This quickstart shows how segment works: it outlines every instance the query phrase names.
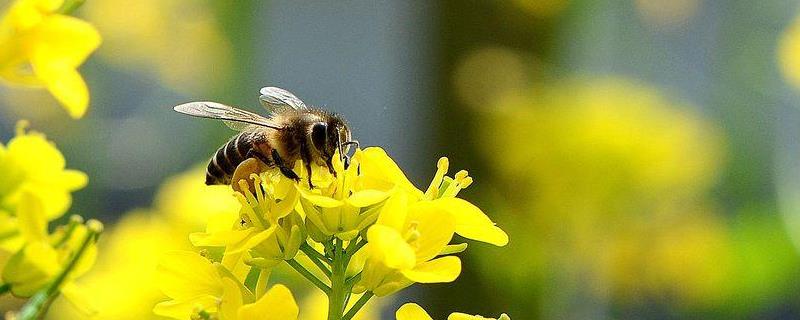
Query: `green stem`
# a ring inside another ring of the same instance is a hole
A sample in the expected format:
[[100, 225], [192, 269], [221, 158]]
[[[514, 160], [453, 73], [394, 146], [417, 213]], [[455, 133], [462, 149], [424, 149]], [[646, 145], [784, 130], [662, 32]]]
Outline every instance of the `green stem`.
[[348, 258], [351, 257], [359, 250], [365, 245], [368, 243], [365, 239], [360, 239], [357, 241], [351, 242], [346, 251]]
[[335, 240], [333, 268], [331, 280], [331, 293], [329, 297], [328, 320], [340, 320], [345, 308], [344, 303], [346, 299], [345, 295], [350, 293], [345, 291], [345, 271], [348, 259], [343, 249], [343, 240], [336, 238]]
[[87, 233], [77, 252], [73, 255], [65, 267], [48, 286], [46, 289], [38, 292], [24, 305], [17, 316], [17, 319], [24, 320], [42, 319], [52, 303], [59, 295], [61, 287], [68, 278], [69, 273], [74, 269], [80, 259], [88, 248], [96, 239], [100, 232], [102, 232], [102, 224], [96, 221], [90, 220], [87, 224], [88, 228]]
[[0, 285], [0, 296], [4, 294], [9, 292], [11, 288], [10, 284], [6, 283]]
[[67, 0], [58, 11], [62, 14], [68, 15], [75, 11], [76, 10], [84, 4], [86, 0]]
[[374, 295], [371, 291], [366, 291], [360, 298], [341, 319], [342, 320], [349, 320], [353, 318], [357, 313]]
[[287, 264], [288, 264], [307, 279], [310, 281], [321, 290], [330, 296], [331, 288], [329, 287], [318, 278], [309, 271], [299, 264], [296, 260], [292, 259], [293, 260], [286, 260]]
[[362, 273], [363, 272], [359, 272], [359, 273], [350, 278], [346, 280], [346, 287], [352, 289], [353, 286], [361, 279]]
[[329, 265], [333, 265], [330, 259], [319, 252], [306, 243], [305, 243], [301, 245], [300, 249], [308, 256], [313, 256]]
[[307, 255], [307, 257], [325, 274], [328, 279], [330, 279], [331, 275], [331, 271], [326, 264], [325, 264], [317, 258], [312, 255]]

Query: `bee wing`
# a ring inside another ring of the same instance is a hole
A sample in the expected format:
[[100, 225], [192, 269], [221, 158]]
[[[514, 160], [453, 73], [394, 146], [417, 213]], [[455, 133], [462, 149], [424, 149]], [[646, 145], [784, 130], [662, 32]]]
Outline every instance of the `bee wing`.
[[262, 105], [268, 110], [273, 113], [279, 112], [288, 108], [298, 110], [307, 109], [307, 107], [303, 101], [289, 91], [275, 87], [265, 87], [260, 90], [261, 94], [259, 100]]
[[[238, 130], [245, 129], [250, 125], [256, 125], [280, 130], [282, 127], [271, 120], [265, 117], [246, 111], [219, 103], [211, 102], [192, 102], [179, 105], [172, 108], [177, 112], [197, 117], [223, 120], [233, 129]], [[229, 125], [233, 122], [244, 124], [244, 128], [239, 124]]]
[[248, 131], [254, 128], [258, 127], [259, 126], [255, 125], [249, 123], [224, 120], [223, 123], [229, 128], [235, 131]]

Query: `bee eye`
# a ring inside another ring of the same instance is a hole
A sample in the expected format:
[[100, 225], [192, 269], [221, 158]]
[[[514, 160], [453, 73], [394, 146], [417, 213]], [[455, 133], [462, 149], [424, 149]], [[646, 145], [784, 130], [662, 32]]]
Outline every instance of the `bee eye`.
[[324, 153], [325, 151], [325, 147], [327, 144], [327, 124], [322, 122], [318, 123], [315, 123], [312, 128], [311, 137], [312, 142], [315, 148], [320, 151]]

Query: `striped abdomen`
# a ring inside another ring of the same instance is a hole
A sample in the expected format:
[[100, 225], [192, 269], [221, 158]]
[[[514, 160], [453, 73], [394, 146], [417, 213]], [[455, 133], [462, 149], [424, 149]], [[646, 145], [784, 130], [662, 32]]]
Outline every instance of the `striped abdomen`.
[[255, 136], [259, 134], [258, 132], [246, 131], [235, 136], [224, 145], [217, 150], [208, 165], [206, 175], [206, 185], [223, 184], [230, 184], [234, 171], [240, 163], [247, 159], [248, 152], [254, 149]]

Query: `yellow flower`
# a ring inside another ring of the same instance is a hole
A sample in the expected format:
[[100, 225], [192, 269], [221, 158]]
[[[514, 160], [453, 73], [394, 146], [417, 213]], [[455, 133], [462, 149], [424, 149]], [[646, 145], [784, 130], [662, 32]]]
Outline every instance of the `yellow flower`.
[[241, 204], [240, 214], [228, 213], [218, 214], [210, 219], [205, 233], [194, 233], [189, 236], [194, 246], [225, 246], [225, 256], [236, 256], [225, 265], [231, 269], [244, 251], [251, 257], [246, 259], [248, 263], [264, 268], [271, 268], [284, 260], [293, 259], [306, 238], [304, 225], [301, 217], [294, 210], [298, 197], [298, 193], [290, 179], [282, 178], [279, 172], [274, 170], [258, 175], [254, 174], [250, 177], [259, 188], [255, 188], [255, 194], [248, 190], [246, 180], [239, 181], [245, 194], [238, 192], [234, 194]]
[[165, 294], [172, 299], [156, 305], [153, 311], [159, 315], [177, 319], [184, 319], [215, 316], [222, 320], [245, 319], [274, 319], [289, 320], [297, 318], [299, 310], [291, 293], [285, 286], [275, 285], [260, 296], [253, 293], [241, 283], [239, 279], [224, 267], [192, 252], [184, 251], [175, 251], [165, 255], [158, 267], [156, 280]]
[[33, 86], [46, 87], [66, 109], [71, 117], [78, 118], [83, 117], [89, 102], [89, 94], [86, 84], [76, 69], [100, 44], [101, 40], [100, 36], [93, 26], [79, 19], [57, 13], [63, 4], [63, 0], [16, 0], [0, 22], [0, 78], [12, 83]]
[[[378, 148], [368, 148], [364, 150], [356, 150], [352, 162], [349, 167], [345, 169], [337, 154], [333, 158], [333, 166], [337, 174], [336, 178], [325, 168], [316, 165], [312, 166], [312, 181], [315, 189], [309, 189], [308, 183], [297, 183], [296, 187], [301, 194], [300, 203], [306, 218], [308, 231], [311, 238], [319, 242], [324, 242], [333, 236], [346, 241], [354, 240], [358, 234], [376, 221], [381, 204], [388, 198], [394, 186], [389, 180], [370, 179], [365, 173], [380, 170], [379, 166], [388, 159], [384, 152], [380, 151], [385, 157], [376, 159], [363, 157], [380, 149]], [[295, 169], [304, 182], [307, 174], [299, 162]]]
[[[414, 303], [406, 303], [396, 311], [396, 320], [433, 320], [431, 316], [421, 307]], [[448, 316], [448, 320], [511, 320], [509, 316], [505, 314], [501, 314], [500, 318], [488, 318], [476, 315], [470, 315], [462, 313], [453, 313]]]
[[166, 221], [181, 229], [174, 232], [182, 234], [203, 230], [210, 219], [222, 214], [236, 215], [240, 206], [239, 202], [231, 195], [231, 187], [219, 185], [207, 186], [204, 181], [206, 167], [204, 165], [194, 167], [165, 181], [159, 189], [154, 202], [154, 208]]
[[[372, 291], [379, 296], [385, 296], [406, 287], [414, 282], [425, 283], [448, 282], [455, 280], [462, 270], [459, 258], [454, 256], [436, 257], [462, 251], [466, 248], [466, 244], [449, 245], [454, 232], [466, 238], [503, 246], [508, 243], [508, 236], [489, 219], [479, 208], [464, 200], [455, 197], [460, 190], [470, 185], [472, 180], [465, 171], [461, 171], [452, 178], [445, 176], [449, 165], [447, 158], [441, 158], [438, 163], [438, 169], [431, 184], [425, 192], [413, 188], [410, 192], [398, 191], [382, 206], [377, 223], [368, 229], [367, 236], [368, 243], [363, 251], [358, 254], [351, 269], [357, 269], [362, 260], [364, 264], [361, 278], [354, 288], [354, 292]], [[408, 185], [399, 170], [383, 170], [393, 174], [381, 174], [385, 176], [393, 176], [398, 185]], [[393, 162], [384, 162], [383, 168], [394, 168]]]
[[[16, 211], [21, 202], [22, 194], [27, 192], [42, 200], [45, 221], [51, 221], [63, 215], [71, 203], [71, 192], [84, 187], [87, 182], [87, 176], [82, 172], [65, 168], [65, 160], [60, 151], [39, 132], [25, 132], [26, 122], [20, 121], [17, 126], [17, 135], [9, 141], [7, 146], [0, 145], [0, 179], [0, 229], [11, 231], [16, 228]], [[15, 251], [21, 245], [18, 235], [0, 238], [0, 248], [9, 251]]]
[[[229, 186], [206, 186], [203, 182], [205, 168], [196, 167], [166, 180], [156, 194], [153, 208], [128, 212], [103, 236], [99, 245], [100, 254], [96, 265], [91, 272], [81, 278], [79, 282], [87, 291], [93, 293], [92, 301], [98, 311], [94, 319], [137, 319], [162, 318], [155, 315], [150, 308], [164, 298], [153, 280], [160, 256], [169, 251], [193, 249], [186, 234], [203, 230], [205, 223], [214, 217], [227, 214], [238, 218], [239, 205]], [[51, 319], [85, 319], [84, 315], [76, 313], [71, 307], [57, 301], [49, 313]], [[129, 276], [136, 273], [136, 277]]]
[[[87, 308], [85, 301], [87, 300], [72, 281], [87, 272], [94, 263], [97, 251], [94, 243], [96, 236], [102, 229], [102, 224], [94, 220], [84, 225], [80, 219], [72, 219], [70, 224], [51, 235], [47, 235], [47, 222], [42, 201], [30, 193], [26, 192], [22, 195], [18, 213], [20, 229], [25, 245], [10, 258], [2, 270], [2, 280], [4, 284], [9, 285], [12, 293], [20, 297], [29, 297], [52, 282], [60, 273], [65, 272], [65, 268], [70, 267], [60, 287], [63, 294], [79, 308]], [[78, 259], [74, 265], [70, 265], [72, 259]], [[79, 248], [86, 246], [83, 250]]]
[[393, 160], [381, 148], [369, 148], [364, 150], [362, 157], [371, 166], [362, 166], [361, 170], [365, 180], [372, 183], [389, 184], [395, 185], [409, 196], [409, 201], [426, 201], [442, 199], [438, 204], [450, 213], [455, 221], [455, 232], [461, 236], [470, 239], [490, 243], [501, 247], [508, 243], [508, 235], [491, 221], [479, 208], [464, 200], [456, 198], [459, 192], [472, 184], [473, 180], [466, 170], [461, 170], [452, 177], [446, 176], [449, 169], [449, 160], [445, 157], [440, 158], [437, 163], [437, 171], [427, 189], [423, 192], [412, 184]]

